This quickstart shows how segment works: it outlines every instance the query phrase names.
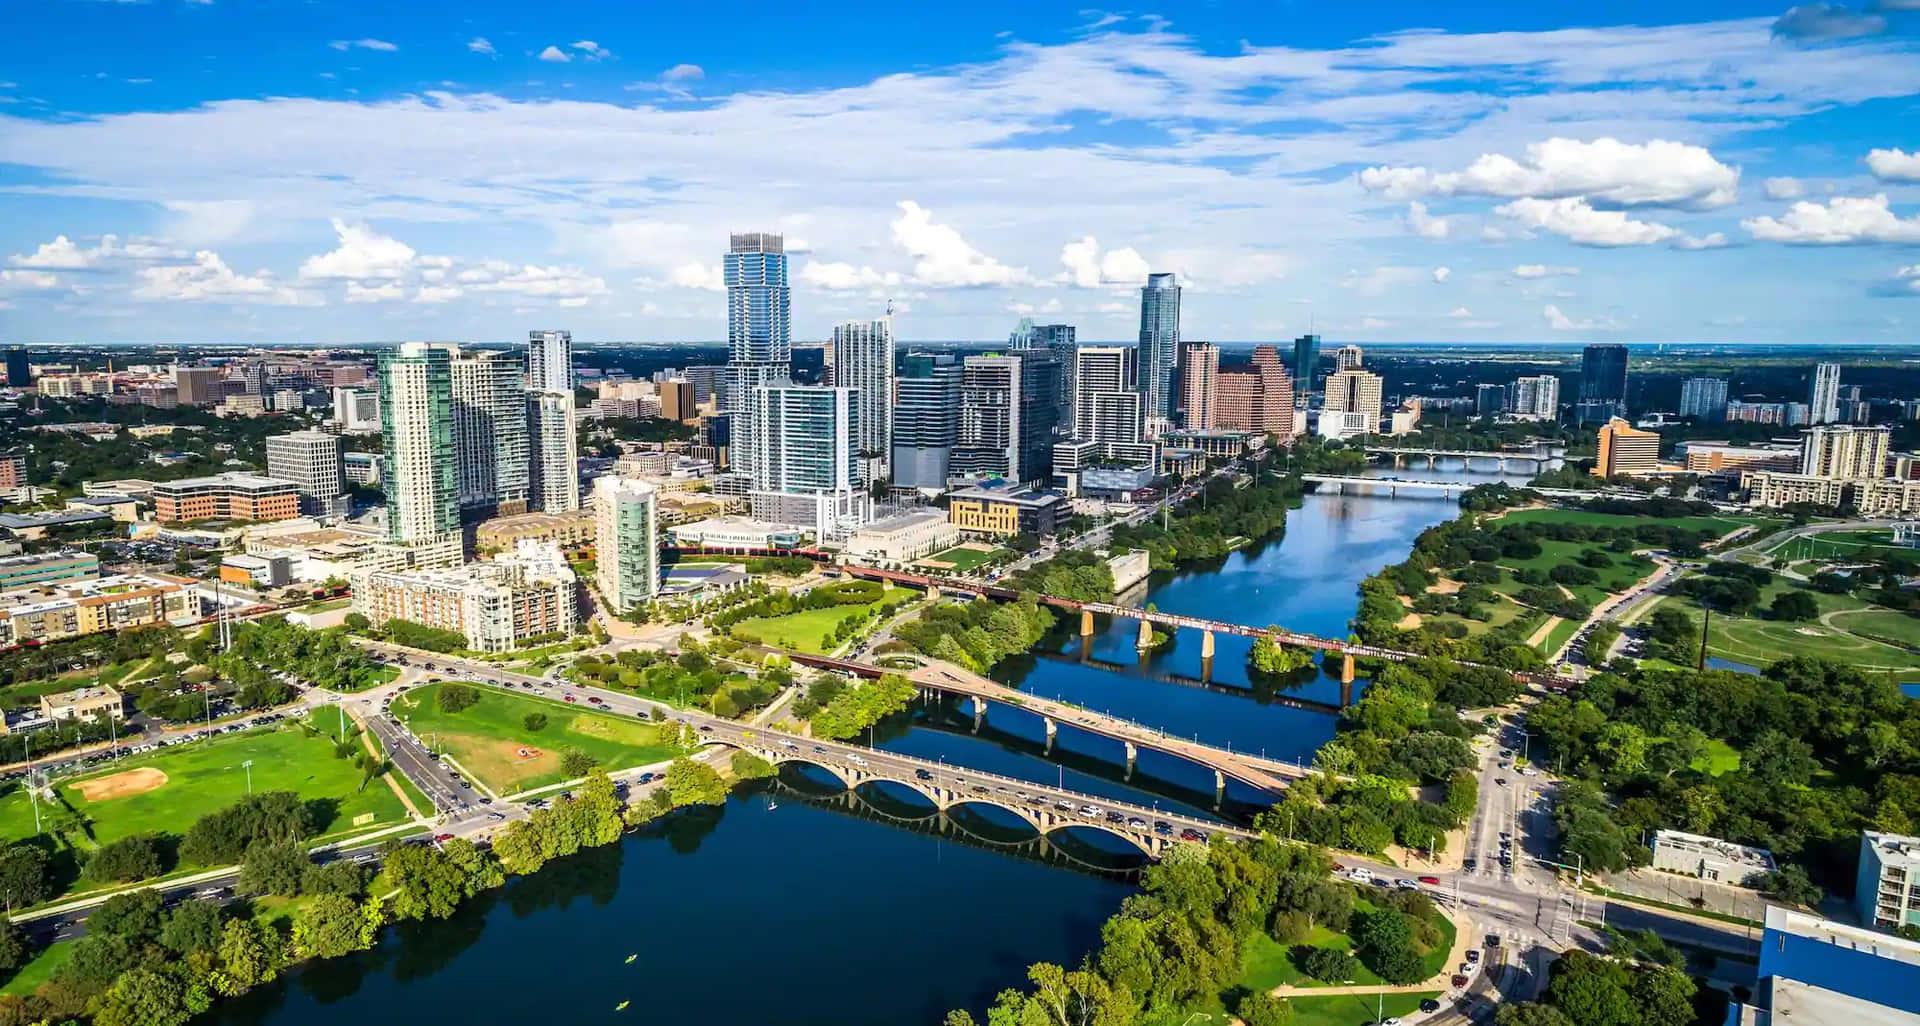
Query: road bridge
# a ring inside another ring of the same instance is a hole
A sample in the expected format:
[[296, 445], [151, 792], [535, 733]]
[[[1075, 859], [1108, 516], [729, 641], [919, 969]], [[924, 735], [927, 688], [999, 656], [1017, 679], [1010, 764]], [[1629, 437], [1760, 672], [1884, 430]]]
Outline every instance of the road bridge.
[[1389, 457], [1395, 467], [1411, 465], [1424, 460], [1429, 470], [1435, 468], [1439, 459], [1458, 459], [1464, 461], [1467, 472], [1508, 473], [1510, 464], [1525, 464], [1535, 473], [1564, 463], [1564, 450], [1557, 455], [1549, 450], [1537, 450], [1533, 452], [1464, 450], [1411, 447], [1368, 447], [1365, 452]]
[[1346, 494], [1349, 490], [1387, 493], [1390, 497], [1397, 497], [1402, 491], [1416, 495], [1434, 495], [1451, 498], [1469, 491], [1473, 486], [1462, 482], [1403, 479], [1395, 477], [1373, 477], [1303, 474], [1301, 480], [1315, 484], [1321, 491], [1330, 490], [1337, 494]]

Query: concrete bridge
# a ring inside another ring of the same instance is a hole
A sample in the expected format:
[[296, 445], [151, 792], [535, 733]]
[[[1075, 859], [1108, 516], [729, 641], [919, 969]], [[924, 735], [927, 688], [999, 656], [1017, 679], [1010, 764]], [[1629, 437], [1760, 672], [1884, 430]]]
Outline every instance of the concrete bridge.
[[1104, 832], [1125, 841], [1153, 859], [1182, 841], [1199, 842], [1216, 833], [1244, 839], [1256, 836], [1253, 830], [1022, 780], [871, 749], [731, 725], [702, 733], [706, 739], [749, 751], [777, 765], [796, 763], [816, 767], [833, 776], [850, 791], [881, 782], [899, 786], [927, 800], [936, 811], [950, 813], [968, 806], [988, 806], [1009, 813], [1043, 836], [1074, 829]]
[[1410, 494], [1454, 497], [1470, 490], [1473, 486], [1462, 482], [1403, 479], [1392, 477], [1366, 477], [1308, 474], [1302, 474], [1301, 480], [1314, 483], [1320, 490], [1343, 494], [1350, 490], [1366, 492], [1384, 492], [1395, 498], [1403, 491]]
[[1525, 464], [1534, 474], [1564, 463], [1564, 449], [1558, 455], [1547, 449], [1537, 449], [1533, 452], [1457, 450], [1405, 447], [1368, 447], [1366, 452], [1389, 457], [1395, 467], [1411, 466], [1424, 460], [1428, 469], [1434, 469], [1439, 459], [1458, 459], [1464, 461], [1467, 472], [1507, 473], [1511, 464]]

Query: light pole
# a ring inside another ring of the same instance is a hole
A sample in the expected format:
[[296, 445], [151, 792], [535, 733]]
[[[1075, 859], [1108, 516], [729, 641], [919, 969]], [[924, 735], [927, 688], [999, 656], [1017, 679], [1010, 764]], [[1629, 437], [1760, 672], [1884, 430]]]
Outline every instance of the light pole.
[[246, 772], [247, 791], [250, 796], [252, 792], [251, 785], [251, 767], [253, 764], [253, 759], [243, 760], [242, 765]]

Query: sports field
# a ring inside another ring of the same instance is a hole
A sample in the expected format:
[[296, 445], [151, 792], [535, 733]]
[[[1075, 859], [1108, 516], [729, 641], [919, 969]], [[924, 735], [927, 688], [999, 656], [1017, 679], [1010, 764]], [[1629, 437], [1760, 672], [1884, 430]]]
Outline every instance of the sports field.
[[996, 546], [983, 547], [969, 544], [955, 547], [924, 558], [916, 565], [949, 570], [959, 573], [968, 573], [1006, 550]]
[[[441, 710], [435, 698], [440, 684], [410, 691], [392, 704], [392, 713], [404, 719], [412, 731], [438, 751], [445, 751], [495, 793], [509, 794], [569, 779], [561, 765], [563, 753], [572, 747], [588, 754], [603, 768], [618, 769], [672, 759], [679, 751], [661, 741], [657, 729], [648, 721], [593, 711], [581, 705], [481, 688], [478, 702], [454, 714]], [[548, 720], [541, 730], [529, 730], [524, 721], [530, 713], [544, 714]]]
[[1742, 527], [1759, 522], [1759, 518], [1739, 516], [1705, 516], [1659, 517], [1602, 513], [1567, 509], [1524, 509], [1503, 514], [1495, 523], [1573, 523], [1604, 527], [1632, 526], [1639, 523], [1654, 523], [1693, 530], [1714, 530], [1724, 535]]
[[742, 640], [813, 654], [827, 654], [837, 645], [831, 639], [831, 634], [841, 621], [851, 615], [876, 608], [884, 603], [919, 594], [904, 588], [895, 588], [873, 604], [845, 605], [801, 611], [780, 616], [748, 619], [733, 626], [730, 634]]
[[[221, 809], [248, 793], [248, 773], [253, 791], [291, 790], [308, 799], [331, 799], [336, 813], [326, 827], [328, 833], [403, 822], [406, 812], [391, 790], [377, 778], [361, 790], [362, 771], [349, 760], [333, 758], [333, 743], [325, 737], [312, 737], [292, 724], [168, 748], [121, 761], [108, 768], [54, 781], [61, 799], [91, 824], [95, 842], [103, 844], [140, 833], [183, 834], [198, 818]], [[0, 797], [0, 839], [13, 840], [33, 835], [33, 811], [23, 790]], [[43, 820], [53, 818], [43, 805]]]

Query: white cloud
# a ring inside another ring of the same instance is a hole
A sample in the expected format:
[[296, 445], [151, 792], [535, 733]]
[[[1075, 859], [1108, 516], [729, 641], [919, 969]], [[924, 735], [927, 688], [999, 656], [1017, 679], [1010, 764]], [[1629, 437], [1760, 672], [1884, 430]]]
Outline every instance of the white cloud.
[[123, 244], [117, 235], [105, 234], [94, 247], [79, 246], [62, 233], [51, 241], [42, 244], [31, 254], [13, 254], [7, 261], [11, 266], [45, 270], [93, 270], [115, 261], [147, 261], [185, 258], [186, 253], [158, 242], [136, 239]]
[[1568, 316], [1555, 305], [1549, 304], [1543, 307], [1542, 315], [1552, 330], [1566, 332], [1603, 330], [1617, 330], [1620, 326], [1613, 318], [1585, 319], [1576, 319]]
[[166, 230], [167, 237], [189, 244], [204, 244], [222, 242], [237, 236], [252, 223], [258, 206], [252, 201], [244, 199], [221, 200], [169, 200], [164, 203], [165, 209], [173, 215]]
[[464, 295], [464, 290], [457, 285], [423, 285], [416, 290], [413, 298], [414, 302], [424, 304], [440, 304], [449, 302]]
[[501, 261], [487, 261], [483, 266], [461, 273], [458, 277], [471, 291], [512, 293], [524, 297], [555, 300], [562, 307], [584, 306], [592, 300], [610, 294], [603, 279], [577, 267], [559, 266], [515, 265]]
[[1822, 245], [1877, 242], [1888, 243], [1920, 243], [1920, 217], [1901, 219], [1891, 210], [1885, 193], [1867, 197], [1834, 197], [1824, 205], [1810, 201], [1796, 202], [1783, 217], [1760, 216], [1742, 220], [1741, 226], [1759, 240], [1804, 245]]
[[1577, 276], [1580, 272], [1579, 267], [1558, 265], [1524, 264], [1512, 268], [1513, 277], [1530, 280], [1559, 276]]
[[270, 272], [263, 270], [247, 275], [236, 272], [213, 251], [203, 250], [196, 253], [191, 264], [141, 268], [137, 273], [138, 283], [131, 293], [135, 298], [160, 301], [258, 303], [274, 305], [317, 305], [318, 300], [311, 299], [276, 281]]
[[933, 221], [931, 212], [910, 199], [897, 203], [901, 215], [891, 222], [894, 241], [916, 260], [913, 273], [914, 280], [928, 286], [940, 288], [962, 288], [1030, 283], [1034, 279], [1026, 269], [1009, 267], [982, 253], [967, 242], [956, 229]]
[[1450, 223], [1443, 217], [1430, 215], [1427, 206], [1419, 201], [1410, 201], [1405, 216], [1405, 223], [1412, 232], [1422, 237], [1436, 240], [1445, 239], [1450, 233]]
[[704, 69], [699, 65], [688, 63], [683, 63], [672, 66], [660, 74], [661, 81], [672, 82], [688, 82], [697, 81], [705, 77]]
[[857, 266], [849, 263], [809, 260], [801, 269], [799, 276], [803, 283], [828, 291], [846, 291], [884, 289], [898, 286], [902, 279], [897, 272], [882, 272], [867, 266]]
[[497, 52], [494, 46], [486, 37], [476, 36], [466, 44], [466, 49], [470, 52], [477, 54], [489, 56], [497, 56]]
[[405, 297], [406, 288], [398, 282], [387, 281], [369, 285], [357, 280], [349, 280], [346, 285], [345, 300], [349, 303], [374, 303], [399, 300]]
[[603, 60], [613, 56], [612, 52], [608, 49], [591, 40], [583, 40], [569, 44], [573, 50], [584, 53], [589, 61]]
[[1874, 149], [1868, 154], [1867, 163], [1873, 174], [1882, 180], [1897, 182], [1920, 182], [1920, 150], [1910, 153], [1900, 149]]
[[724, 289], [724, 276], [723, 269], [717, 265], [709, 265], [697, 262], [689, 262], [674, 268], [669, 275], [670, 284], [680, 287], [716, 291]]
[[1446, 282], [1452, 273], [1450, 268], [1446, 266], [1441, 266], [1433, 269], [1431, 275], [1433, 282], [1437, 284]]
[[1061, 312], [1065, 308], [1058, 298], [1050, 298], [1044, 303], [1037, 305], [1026, 302], [1010, 302], [1007, 307], [1008, 311], [1021, 316], [1030, 316], [1034, 314], [1049, 314]]
[[39, 290], [53, 289], [59, 286], [60, 282], [58, 276], [44, 271], [34, 270], [0, 270], [0, 287]]
[[1799, 179], [1791, 177], [1770, 177], [1763, 181], [1763, 192], [1768, 199], [1777, 200], [1795, 199], [1805, 194], [1804, 183]]
[[1061, 248], [1060, 262], [1068, 269], [1057, 279], [1084, 288], [1095, 288], [1105, 286], [1141, 286], [1149, 273], [1149, 263], [1134, 249], [1128, 246], [1102, 253], [1096, 237], [1086, 236]]
[[1466, 307], [1457, 307], [1448, 313], [1449, 318], [1460, 320], [1471, 319], [1473, 316], [1472, 312]]
[[390, 42], [375, 38], [363, 38], [355, 40], [335, 40], [328, 44], [333, 49], [340, 51], [356, 48], [384, 52], [393, 52], [398, 50], [398, 46]]
[[366, 225], [349, 224], [336, 217], [330, 221], [340, 243], [336, 249], [307, 259], [299, 268], [299, 277], [307, 279], [334, 279], [355, 280], [404, 278], [414, 270], [416, 252], [403, 242], [376, 232]]
[[1496, 153], [1483, 154], [1462, 172], [1435, 172], [1423, 167], [1371, 167], [1359, 173], [1362, 187], [1399, 199], [1431, 195], [1479, 195], [1510, 198], [1588, 196], [1610, 204], [1710, 207], [1730, 204], [1736, 199], [1740, 170], [1721, 163], [1704, 147], [1661, 139], [1638, 145], [1604, 137], [1588, 141], [1554, 138], [1527, 146], [1524, 161]]
[[1367, 272], [1349, 271], [1339, 284], [1364, 296], [1376, 296], [1385, 294], [1402, 286], [1411, 285], [1432, 277], [1432, 273], [1417, 267], [1397, 266], [1379, 266]]
[[538, 59], [542, 61], [560, 63], [567, 63], [573, 59], [570, 54], [555, 45], [547, 45], [538, 55]]
[[1724, 233], [1714, 232], [1703, 236], [1696, 236], [1684, 235], [1674, 240], [1672, 244], [1676, 249], [1685, 250], [1699, 250], [1720, 248], [1730, 244]]
[[1496, 207], [1495, 212], [1515, 220], [1530, 228], [1545, 230], [1562, 236], [1577, 244], [1604, 247], [1644, 245], [1677, 239], [1683, 235], [1679, 230], [1657, 222], [1635, 220], [1623, 211], [1594, 209], [1584, 197], [1568, 197], [1551, 200], [1527, 197]]

